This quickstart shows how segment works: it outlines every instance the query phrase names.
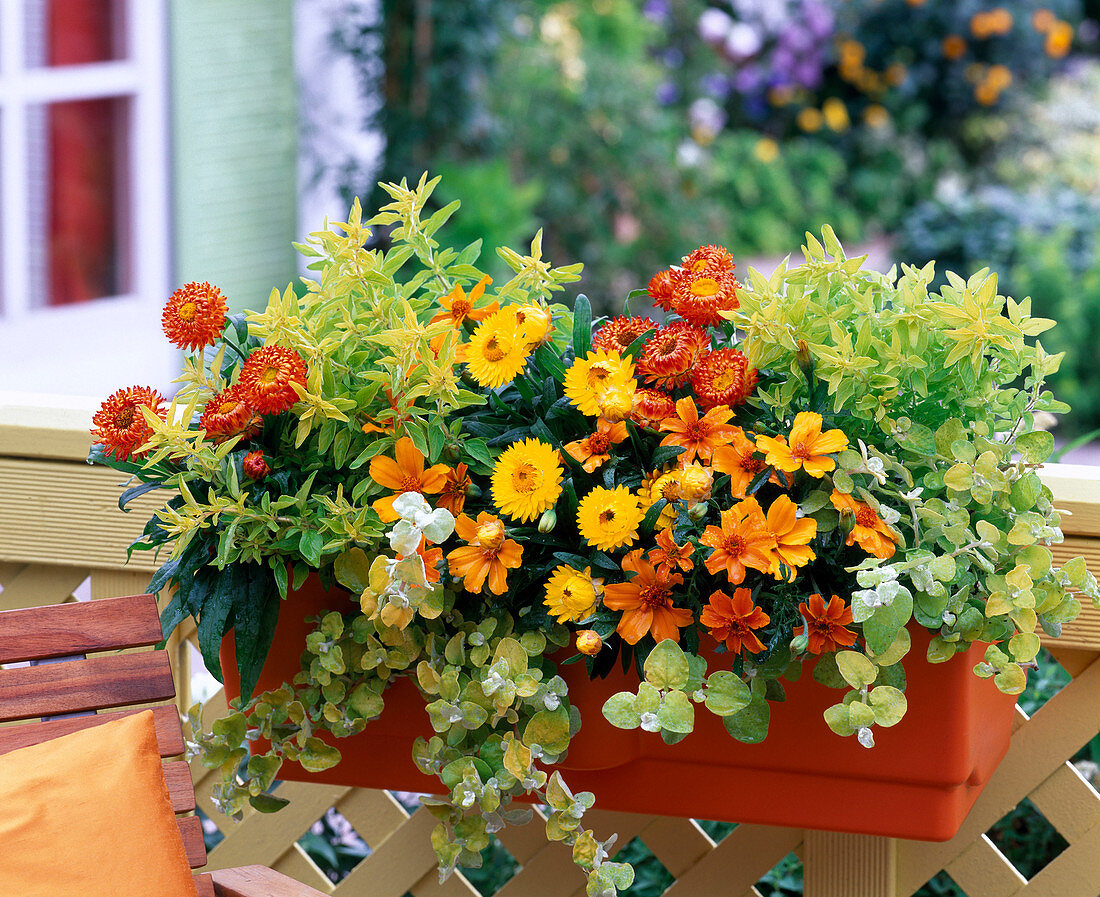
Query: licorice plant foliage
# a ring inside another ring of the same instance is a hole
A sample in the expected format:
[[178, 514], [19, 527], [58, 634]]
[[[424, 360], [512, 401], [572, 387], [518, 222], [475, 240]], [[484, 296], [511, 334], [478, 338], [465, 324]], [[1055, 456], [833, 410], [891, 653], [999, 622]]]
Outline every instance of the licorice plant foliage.
[[[582, 658], [593, 677], [618, 664], [638, 670], [639, 686], [610, 698], [603, 713], [616, 726], [657, 732], [670, 744], [691, 735], [696, 711], [718, 714], [732, 738], [754, 743], [766, 738], [770, 706], [806, 667], [839, 692], [819, 731], [806, 731], [807, 750], [830, 729], [872, 748], [875, 728], [895, 725], [906, 711], [905, 677], [981, 642], [990, 645], [975, 672], [1009, 694], [1022, 691], [1039, 647], [1037, 626], [1053, 634], [1099, 593], [1081, 558], [1056, 569], [1048, 546], [1061, 540], [1059, 517], [1037, 472], [1053, 447], [1034, 414], [1065, 410], [1042, 385], [1060, 361], [1031, 340], [1054, 322], [1030, 317], [1030, 303], [998, 296], [996, 276], [984, 270], [932, 293], [933, 265], [875, 274], [847, 257], [830, 229], [805, 239], [805, 263], [738, 281], [726, 250], [701, 246], [626, 298], [623, 315], [593, 325], [587, 298], [577, 296], [572, 310], [551, 300], [578, 276], [579, 266], [552, 268], [536, 235], [528, 254], [497, 250], [515, 276], [497, 288], [475, 267], [481, 246], [442, 250], [434, 237], [458, 204], [422, 218], [436, 180], [385, 185], [392, 202], [365, 224], [356, 202], [348, 219], [300, 245], [315, 278], [272, 295], [265, 311], [229, 319], [218, 288], [192, 283], [172, 296], [164, 312], [165, 333], [189, 354], [171, 404], [146, 387], [119, 390], [96, 415], [92, 458], [134, 476], [119, 504], [156, 488], [172, 493], [132, 549], [171, 549], [149, 590], [174, 587], [164, 631], [194, 615], [205, 661], [219, 675], [218, 644], [233, 629], [243, 690], [230, 715], [204, 734], [193, 713], [193, 742], [223, 778], [214, 795], [226, 812], [277, 809], [283, 801], [268, 792], [285, 758], [316, 772], [340, 762], [340, 752], [317, 734], [354, 735], [382, 713], [389, 682], [410, 675], [420, 689], [435, 736], [412, 745], [413, 762], [442, 781], [443, 797], [423, 800], [439, 821], [432, 838], [442, 872], [477, 864], [492, 832], [532, 815], [512, 799], [527, 794], [548, 807], [547, 837], [568, 843], [593, 895], [629, 886], [633, 873], [581, 820], [594, 795], [572, 793], [554, 769], [581, 724], [557, 664]], [[274, 691], [252, 695], [283, 599], [310, 571], [351, 593], [346, 610], [327, 613], [306, 640], [300, 674]], [[926, 658], [910, 658], [909, 624], [935, 631]], [[364, 249], [372, 226], [392, 227], [389, 251]], [[249, 757], [245, 745], [259, 736], [271, 747]]]

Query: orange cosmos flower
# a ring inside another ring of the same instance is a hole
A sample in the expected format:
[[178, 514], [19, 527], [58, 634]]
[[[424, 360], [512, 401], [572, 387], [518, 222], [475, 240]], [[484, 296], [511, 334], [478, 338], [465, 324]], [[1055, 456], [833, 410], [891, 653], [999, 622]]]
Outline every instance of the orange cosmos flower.
[[175, 291], [167, 301], [162, 314], [162, 327], [169, 340], [178, 347], [185, 350], [196, 351], [213, 344], [225, 327], [227, 304], [225, 298], [217, 287], [205, 282], [191, 282]]
[[635, 389], [632, 401], [631, 419], [639, 425], [651, 429], [656, 430], [664, 419], [675, 414], [675, 401], [665, 392], [650, 388]]
[[827, 472], [835, 469], [835, 462], [829, 455], [837, 453], [847, 448], [849, 444], [848, 439], [840, 429], [833, 429], [822, 434], [822, 416], [814, 412], [800, 412], [796, 415], [790, 434], [789, 441], [783, 437], [756, 436], [756, 446], [762, 451], [766, 451], [766, 463], [791, 474], [801, 468], [815, 478], [820, 478]]
[[264, 346], [253, 351], [242, 366], [239, 381], [243, 389], [245, 400], [254, 408], [263, 414], [278, 414], [289, 410], [298, 400], [298, 395], [293, 386], [296, 382], [301, 388], [306, 385], [307, 369], [306, 363], [295, 350], [276, 346]]
[[678, 569], [686, 572], [693, 569], [694, 564], [691, 558], [695, 548], [689, 541], [680, 546], [676, 544], [670, 527], [665, 527], [656, 538], [657, 547], [650, 549], [647, 553], [648, 560], [655, 566], [659, 573], [666, 574]]
[[797, 507], [788, 496], [782, 495], [772, 503], [767, 513], [766, 525], [776, 539], [776, 554], [775, 565], [770, 572], [776, 579], [781, 578], [780, 562], [786, 565], [789, 570], [789, 580], [793, 581], [797, 568], [805, 565], [815, 558], [815, 553], [807, 546], [817, 534], [817, 521], [810, 517], [797, 518]]
[[213, 396], [206, 405], [200, 417], [199, 425], [214, 442], [219, 443], [240, 433], [246, 433], [250, 437], [262, 427], [262, 418], [257, 415], [244, 398], [244, 388], [238, 384], [226, 388]]
[[591, 474], [610, 458], [609, 449], [611, 445], [623, 442], [628, 435], [625, 423], [621, 421], [613, 423], [601, 417], [597, 423], [597, 432], [585, 438], [568, 443], [563, 447], [569, 455], [582, 464], [583, 469]]
[[419, 555], [423, 561], [425, 572], [425, 578], [428, 583], [438, 583], [441, 579], [441, 574], [440, 565], [443, 559], [443, 553], [441, 548], [437, 547], [427, 548], [426, 542], [423, 540], [417, 548], [415, 553]]
[[731, 254], [723, 247], [712, 244], [708, 244], [699, 247], [690, 254], [682, 259], [682, 269], [690, 273], [696, 274], [708, 269], [720, 271], [732, 271], [735, 267]]
[[409, 437], [402, 437], [395, 445], [395, 460], [385, 456], [376, 456], [370, 460], [369, 475], [373, 480], [386, 488], [393, 489], [396, 494], [375, 500], [372, 505], [383, 521], [387, 523], [396, 521], [399, 517], [393, 509], [393, 501], [401, 494], [412, 491], [424, 494], [439, 494], [447, 483], [447, 474], [451, 469], [439, 463], [425, 470], [425, 459]]
[[673, 310], [687, 323], [701, 327], [714, 327], [724, 320], [720, 312], [733, 310], [740, 306], [735, 292], [741, 286], [731, 270], [712, 267], [705, 267], [696, 274], [684, 269], [676, 279], [673, 300]]
[[734, 432], [730, 444], [717, 447], [713, 452], [712, 465], [717, 471], [730, 475], [731, 494], [737, 498], [744, 498], [753, 479], [767, 467], [766, 462], [755, 454], [756, 444], [747, 438], [741, 427], [733, 427]]
[[830, 497], [832, 504], [843, 516], [847, 511], [854, 519], [854, 524], [847, 537], [846, 544], [850, 546], [857, 542], [867, 552], [881, 559], [888, 559], [894, 554], [898, 538], [870, 506], [834, 489]]
[[715, 575], [724, 568], [731, 584], [738, 585], [744, 581], [747, 566], [762, 572], [770, 572], [776, 562], [776, 538], [768, 528], [761, 507], [754, 498], [748, 498], [721, 513], [721, 527], [708, 525], [700, 539], [702, 543], [714, 549], [704, 564], [708, 571]]
[[116, 460], [125, 461], [131, 457], [140, 458], [145, 454], [135, 451], [152, 436], [152, 429], [146, 421], [140, 409], [147, 406], [163, 419], [166, 413], [162, 406], [164, 399], [157, 391], [149, 387], [134, 386], [118, 390], [102, 403], [100, 408], [93, 416], [94, 427], [90, 432], [97, 443], [102, 444], [107, 455], [113, 455]]
[[599, 328], [593, 336], [592, 349], [614, 350], [622, 354], [637, 339], [649, 330], [657, 328], [657, 324], [647, 317], [629, 317], [620, 315]]
[[523, 547], [513, 540], [505, 538], [504, 524], [499, 518], [486, 512], [480, 512], [475, 523], [468, 515], [462, 514], [455, 521], [455, 531], [468, 545], [451, 550], [447, 556], [450, 574], [462, 578], [465, 591], [480, 594], [486, 581], [492, 594], [501, 595], [507, 591], [507, 570], [518, 568], [521, 563]]
[[[857, 635], [844, 627], [852, 621], [852, 611], [837, 594], [832, 596], [827, 607], [822, 596], [816, 593], [810, 595], [808, 603], [804, 602], [799, 605], [799, 610], [809, 627], [808, 652], [815, 654], [830, 653], [855, 643]], [[795, 631], [795, 635], [801, 635], [807, 626], [801, 626]]]
[[657, 329], [656, 333], [644, 344], [637, 366], [638, 373], [648, 381], [662, 388], [671, 390], [688, 382], [691, 378], [692, 369], [698, 358], [710, 347], [710, 340], [703, 330], [682, 322], [677, 322]]
[[247, 453], [242, 462], [242, 468], [245, 475], [252, 480], [258, 480], [262, 479], [270, 472], [270, 468], [267, 463], [261, 450], [256, 450]]
[[629, 644], [634, 645], [650, 632], [658, 643], [667, 638], [679, 641], [679, 629], [694, 622], [690, 609], [674, 607], [672, 601], [672, 587], [684, 584], [680, 574], [661, 574], [636, 550], [629, 553], [623, 560], [622, 567], [637, 574], [627, 583], [604, 585], [604, 605], [610, 609], [624, 611], [616, 631]]
[[700, 620], [710, 631], [711, 635], [720, 643], [724, 643], [730, 654], [758, 653], [764, 650], [764, 645], [753, 631], [770, 623], [769, 615], [753, 604], [750, 589], [737, 587], [732, 597], [721, 591], [716, 591], [710, 596], [709, 603], [701, 611]]
[[696, 363], [691, 376], [692, 389], [703, 408], [711, 408], [717, 405], [735, 406], [743, 404], [752, 392], [759, 380], [757, 370], [749, 365], [744, 355], [736, 349], [725, 348], [705, 353]]
[[499, 303], [494, 301], [479, 309], [475, 309], [474, 304], [483, 294], [486, 287], [493, 282], [491, 276], [485, 275], [471, 290], [467, 296], [461, 284], [457, 284], [450, 292], [438, 298], [438, 304], [443, 310], [432, 317], [429, 322], [449, 321], [456, 327], [461, 327], [466, 319], [478, 322], [499, 309]]
[[670, 434], [662, 439], [660, 446], [671, 445], [683, 446], [686, 450], [676, 459], [681, 465], [689, 463], [698, 455], [701, 460], [708, 461], [717, 447], [731, 443], [737, 428], [726, 423], [734, 414], [728, 407], [720, 406], [710, 409], [701, 419], [692, 397], [684, 397], [675, 402], [676, 416], [667, 418], [660, 424], [660, 430]]
[[656, 273], [650, 280], [647, 287], [647, 292], [656, 305], [667, 311], [671, 311], [674, 290], [673, 277], [674, 272], [670, 269], [664, 269]]
[[454, 469], [446, 469], [445, 480], [435, 507], [441, 507], [446, 509], [456, 516], [462, 512], [466, 497], [467, 491], [472, 481], [468, 474], [468, 466], [464, 463], [458, 463]]

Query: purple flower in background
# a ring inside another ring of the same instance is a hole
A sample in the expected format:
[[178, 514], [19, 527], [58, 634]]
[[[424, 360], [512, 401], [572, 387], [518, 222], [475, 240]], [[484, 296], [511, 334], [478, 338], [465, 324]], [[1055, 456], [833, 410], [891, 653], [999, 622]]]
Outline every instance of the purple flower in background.
[[647, 0], [643, 7], [643, 15], [649, 20], [658, 24], [665, 24], [669, 18], [671, 13], [671, 8], [668, 0]]
[[703, 76], [700, 80], [700, 87], [703, 92], [712, 97], [718, 100], [724, 100], [730, 93], [732, 86], [730, 79], [724, 74], [717, 72], [713, 72]]
[[724, 51], [734, 62], [739, 62], [754, 56], [763, 48], [764, 42], [763, 35], [751, 24], [744, 22], [737, 22], [730, 29], [726, 37]]
[[726, 37], [734, 23], [731, 17], [726, 13], [711, 6], [700, 15], [697, 25], [698, 33], [703, 41], [710, 44], [717, 44], [722, 42]]
[[669, 105], [675, 102], [678, 97], [678, 91], [676, 86], [671, 82], [666, 81], [659, 85], [655, 93], [656, 98], [658, 103], [662, 105]]
[[792, 72], [794, 79], [804, 87], [809, 88], [815, 88], [821, 85], [823, 78], [823, 68], [818, 59], [810, 58], [802, 60], [796, 64]]
[[759, 92], [765, 84], [764, 72], [756, 65], [747, 65], [739, 70], [734, 76], [734, 86], [737, 92], [748, 95]]
[[834, 26], [834, 16], [832, 10], [824, 4], [815, 0], [807, 0], [803, 6], [802, 15], [803, 23], [816, 38], [821, 39], [828, 37], [832, 34]]

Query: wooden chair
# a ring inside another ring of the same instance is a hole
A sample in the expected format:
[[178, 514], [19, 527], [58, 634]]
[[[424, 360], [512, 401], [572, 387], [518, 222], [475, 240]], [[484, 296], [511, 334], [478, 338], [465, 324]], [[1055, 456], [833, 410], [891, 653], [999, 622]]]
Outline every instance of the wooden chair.
[[[167, 652], [163, 650], [101, 654], [156, 645], [163, 638], [155, 600], [150, 594], [0, 612], [0, 665], [31, 660], [31, 666], [0, 668], [0, 723], [20, 722], [0, 727], [0, 754], [37, 743], [147, 709], [149, 703], [171, 701], [176, 694]], [[321, 893], [260, 865], [194, 875], [199, 897], [322, 897]], [[191, 869], [203, 867], [207, 861], [200, 820], [190, 813], [197, 807], [189, 766], [180, 759], [164, 762], [165, 777]], [[157, 740], [162, 758], [177, 757], [185, 752], [180, 718], [175, 704], [161, 704], [154, 709]]]

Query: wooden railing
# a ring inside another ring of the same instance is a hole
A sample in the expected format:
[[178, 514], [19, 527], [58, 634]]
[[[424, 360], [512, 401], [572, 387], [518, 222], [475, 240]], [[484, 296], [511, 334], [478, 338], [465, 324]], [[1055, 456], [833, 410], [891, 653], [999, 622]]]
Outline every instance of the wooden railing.
[[[1060, 637], [1043, 642], [1073, 679], [1030, 719], [1019, 709], [1010, 750], [956, 837], [947, 843], [928, 843], [743, 824], [716, 844], [694, 820], [594, 811], [585, 819], [600, 832], [618, 831], [620, 845], [638, 837], [675, 879], [667, 897], [748, 897], [760, 894], [753, 885], [792, 851], [804, 861], [806, 897], [907, 897], [944, 869], [969, 897], [1095, 897], [1100, 891], [1100, 796], [1068, 760], [1100, 731], [1100, 613], [1090, 606]], [[126, 515], [116, 508], [121, 474], [84, 464], [92, 404], [0, 393], [0, 609], [58, 603], [85, 589], [92, 598], [143, 592], [156, 561], [140, 552], [127, 565], [125, 547], [142, 528], [157, 498], [147, 495]], [[334, 896], [389, 897], [440, 895], [475, 897], [479, 892], [459, 874], [440, 885], [428, 836], [434, 822], [424, 810], [409, 814], [389, 792], [284, 782], [279, 795], [292, 799], [289, 807], [274, 815], [253, 813], [237, 824], [217, 814], [209, 801], [210, 775], [193, 763], [199, 803], [226, 836], [210, 854], [210, 868], [262, 862]], [[564, 847], [546, 842], [538, 822], [501, 832], [498, 837], [520, 869], [493, 897], [580, 897], [583, 883]], [[1093, 573], [1100, 573], [1100, 468], [1052, 464], [1042, 473], [1062, 510], [1066, 541], [1054, 550], [1059, 561], [1085, 554]], [[1068, 848], [1027, 881], [984, 833], [1027, 798], [1068, 842]], [[341, 883], [332, 884], [296, 842], [333, 806], [350, 822], [372, 851]], [[171, 643], [181, 707], [190, 703], [190, 632], [183, 631]], [[204, 709], [216, 715], [225, 705], [220, 693]]]

